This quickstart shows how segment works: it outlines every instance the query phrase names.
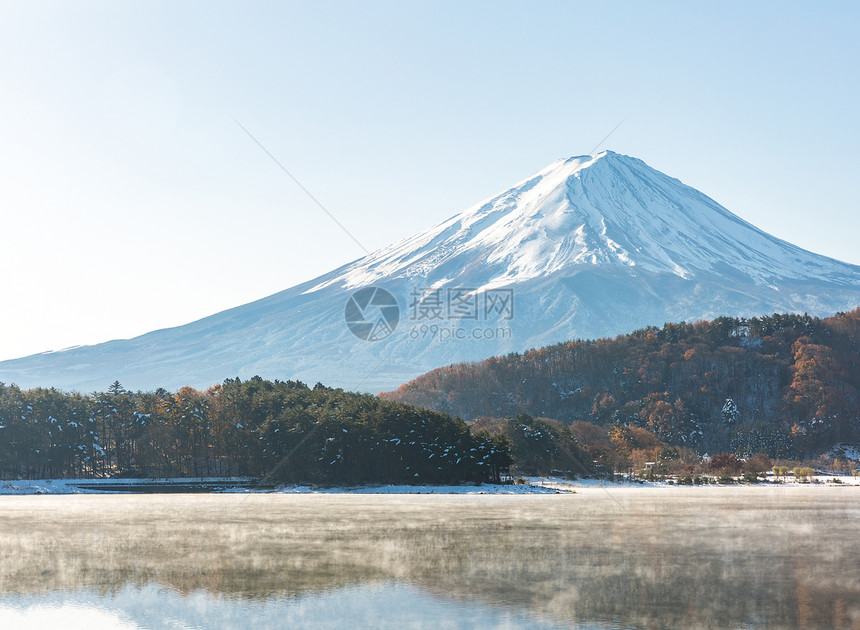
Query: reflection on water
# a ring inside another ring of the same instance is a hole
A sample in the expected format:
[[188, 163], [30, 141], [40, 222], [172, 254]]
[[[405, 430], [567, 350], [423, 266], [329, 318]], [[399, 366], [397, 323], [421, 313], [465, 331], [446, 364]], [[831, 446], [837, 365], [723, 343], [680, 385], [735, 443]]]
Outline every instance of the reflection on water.
[[52, 593], [45, 596], [8, 596], [0, 600], [0, 628], [62, 628], [66, 630], [135, 630], [143, 628], [204, 628], [208, 630], [244, 628], [259, 630], [294, 628], [333, 629], [345, 627], [395, 629], [427, 627], [430, 623], [439, 630], [464, 628], [510, 630], [539, 630], [563, 627], [556, 623], [530, 618], [522, 613], [481, 605], [471, 605], [447, 601], [405, 584], [383, 583], [348, 587], [296, 597], [284, 597], [261, 600], [218, 597], [204, 591], [182, 594], [153, 585], [141, 588], [127, 587], [106, 596], [92, 591], [78, 591], [71, 593]]
[[1, 615], [48, 615], [61, 609], [116, 616], [88, 627], [269, 627], [351, 627], [511, 627], [860, 628], [860, 501], [853, 488], [680, 488], [676, 489], [584, 490], [574, 495], [534, 496], [200, 495], [0, 497], [0, 627], [17, 627]]

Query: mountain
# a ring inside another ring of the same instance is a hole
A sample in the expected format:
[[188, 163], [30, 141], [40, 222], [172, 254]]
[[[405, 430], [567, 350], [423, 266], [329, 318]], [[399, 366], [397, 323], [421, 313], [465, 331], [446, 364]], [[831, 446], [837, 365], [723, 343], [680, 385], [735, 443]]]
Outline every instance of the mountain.
[[139, 337], [0, 362], [0, 381], [86, 390], [102, 389], [118, 378], [128, 388], [205, 387], [237, 375], [322, 382], [371, 392], [392, 388], [432, 368], [569, 340], [609, 336], [664, 322], [783, 311], [824, 315], [860, 305], [860, 267], [805, 251], [753, 227], [701, 193], [631, 157], [608, 152], [559, 160], [505, 191], [437, 225], [311, 281], [260, 300], [179, 327], [156, 331]]

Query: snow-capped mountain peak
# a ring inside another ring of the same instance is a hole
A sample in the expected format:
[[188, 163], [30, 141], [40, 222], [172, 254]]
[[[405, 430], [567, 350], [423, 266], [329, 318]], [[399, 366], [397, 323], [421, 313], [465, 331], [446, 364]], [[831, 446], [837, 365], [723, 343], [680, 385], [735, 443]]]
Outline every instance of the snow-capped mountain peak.
[[718, 272], [728, 266], [755, 281], [772, 285], [784, 278], [827, 277], [840, 272], [842, 265], [814, 255], [769, 235], [738, 218], [710, 198], [634, 158], [606, 151], [593, 156], [577, 156], [557, 161], [501, 193], [471, 207], [432, 228], [376, 252], [348, 267], [344, 273], [310, 289], [314, 291], [335, 284], [356, 287], [394, 277], [412, 277], [427, 287], [441, 283], [461, 283], [464, 278], [480, 288], [499, 287], [587, 265], [605, 265], [637, 268], [656, 273], [670, 273], [689, 280], [702, 272]]

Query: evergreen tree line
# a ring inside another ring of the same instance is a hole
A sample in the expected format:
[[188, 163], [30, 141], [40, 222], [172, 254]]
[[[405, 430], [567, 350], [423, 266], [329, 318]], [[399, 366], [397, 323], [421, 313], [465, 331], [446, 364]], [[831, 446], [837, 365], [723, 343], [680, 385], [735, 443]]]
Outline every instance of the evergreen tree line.
[[256, 377], [249, 380], [230, 379], [203, 392], [186, 387], [179, 391], [129, 392], [116, 381], [108, 390], [85, 395], [41, 388], [26, 390], [0, 383], [0, 475], [4, 478], [56, 478], [248, 476], [269, 478], [276, 482], [338, 484], [378, 482], [403, 483], [452, 483], [468, 481], [498, 481], [511, 462], [506, 439], [471, 433], [463, 421], [443, 413], [317, 385], [311, 388], [300, 382], [269, 381]]
[[700, 453], [731, 451], [742, 457], [759, 452], [779, 459], [814, 456], [835, 444], [860, 441], [860, 308], [825, 319], [793, 314], [751, 318], [728, 318], [651, 327], [611, 339], [569, 342], [534, 350], [436, 369], [382, 396], [473, 420], [481, 417], [514, 418], [521, 414], [558, 420], [565, 425], [583, 421], [603, 428], [605, 433], [612, 427], [642, 427], [657, 436], [662, 443], [690, 448]]

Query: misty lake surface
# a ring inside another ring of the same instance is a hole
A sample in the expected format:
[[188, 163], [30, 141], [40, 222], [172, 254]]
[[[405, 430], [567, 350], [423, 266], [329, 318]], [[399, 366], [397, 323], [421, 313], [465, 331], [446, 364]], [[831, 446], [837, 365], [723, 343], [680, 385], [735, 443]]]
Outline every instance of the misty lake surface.
[[0, 628], [511, 628], [860, 628], [860, 491], [855, 488], [820, 487], [730, 488], [588, 488], [561, 495], [292, 495], [288, 494], [0, 496]]

